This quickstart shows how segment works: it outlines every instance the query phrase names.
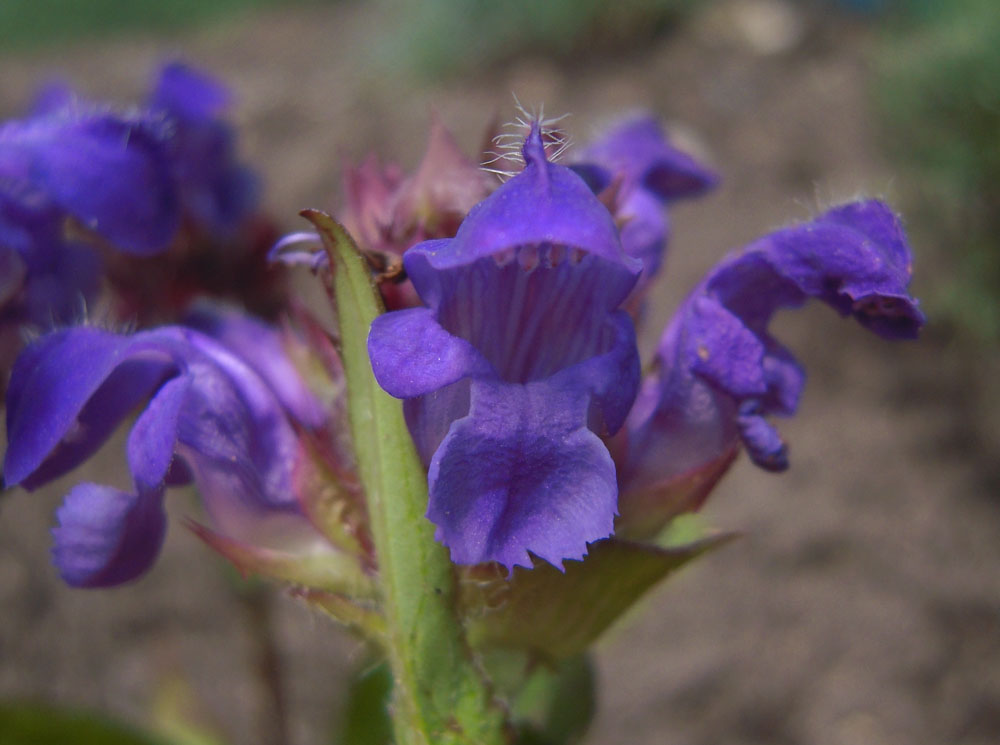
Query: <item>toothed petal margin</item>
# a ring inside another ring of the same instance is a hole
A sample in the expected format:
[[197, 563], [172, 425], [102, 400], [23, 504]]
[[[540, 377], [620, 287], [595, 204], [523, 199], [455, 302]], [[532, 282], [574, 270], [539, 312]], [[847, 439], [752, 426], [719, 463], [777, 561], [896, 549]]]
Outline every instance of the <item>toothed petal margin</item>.
[[558, 387], [546, 382], [518, 385], [489, 381], [473, 381], [470, 414], [455, 422], [433, 458], [429, 471], [430, 493], [428, 516], [438, 527], [436, 537], [450, 548], [453, 561], [465, 565], [495, 560], [508, 568], [532, 565], [529, 551], [561, 569], [563, 559], [580, 559], [587, 553], [587, 544], [611, 534], [616, 511], [617, 491], [615, 468], [606, 447], [586, 426], [588, 396], [584, 391]]

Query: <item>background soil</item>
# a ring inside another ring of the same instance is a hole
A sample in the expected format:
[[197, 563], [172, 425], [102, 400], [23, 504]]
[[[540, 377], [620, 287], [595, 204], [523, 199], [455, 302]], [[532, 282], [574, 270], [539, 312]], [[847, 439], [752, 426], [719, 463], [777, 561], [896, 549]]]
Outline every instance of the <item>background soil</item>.
[[[744, 530], [746, 537], [696, 565], [650, 597], [597, 651], [602, 699], [590, 742], [646, 744], [983, 745], [1000, 741], [1000, 422], [994, 350], [969, 351], [932, 324], [919, 343], [885, 344], [820, 307], [778, 318], [779, 337], [798, 353], [811, 375], [799, 415], [781, 426], [792, 447], [791, 471], [777, 478], [740, 461], [712, 498], [705, 513], [718, 527]], [[545, 102], [547, 113], [574, 112], [568, 127], [579, 143], [602, 122], [634, 107], [655, 110], [717, 166], [725, 180], [716, 194], [675, 209], [673, 249], [641, 343], [646, 352], [681, 297], [723, 253], [774, 227], [860, 193], [898, 199], [899, 185], [878, 150], [866, 100], [866, 28], [843, 19], [805, 15], [802, 38], [783, 52], [764, 55], [739, 28], [739, 4], [725, 2], [695, 16], [678, 32], [633, 55], [556, 64], [541, 58], [521, 59], [470, 79], [431, 85], [370, 63], [384, 18], [364, 4], [268, 13], [168, 40], [147, 38], [0, 56], [0, 115], [23, 110], [37, 84], [58, 71], [93, 97], [136, 98], [159, 61], [175, 52], [215, 72], [235, 88], [245, 155], [266, 175], [270, 210], [292, 230], [303, 206], [334, 207], [343, 161], [373, 149], [410, 167], [419, 158], [431, 110], [438, 112], [471, 153], [491, 115], [511, 116], [511, 90], [524, 102]], [[61, 586], [48, 562], [48, 528], [65, 482], [41, 494], [12, 492], [0, 504], [0, 698], [29, 696], [93, 706], [141, 721], [166, 675], [186, 679], [234, 743], [263, 744], [252, 626], [219, 561], [175, 520], [162, 558], [145, 580], [112, 592], [77, 592]], [[295, 745], [323, 743], [347, 673], [362, 658], [360, 645], [288, 598], [272, 603]], [[190, 509], [181, 494], [169, 504], [175, 519]], [[916, 291], [935, 282], [917, 263]]]

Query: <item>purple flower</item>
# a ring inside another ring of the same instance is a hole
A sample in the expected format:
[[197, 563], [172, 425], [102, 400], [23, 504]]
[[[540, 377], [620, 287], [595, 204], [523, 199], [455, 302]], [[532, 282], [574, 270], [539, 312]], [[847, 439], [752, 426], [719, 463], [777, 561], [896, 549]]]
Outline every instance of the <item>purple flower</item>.
[[[115, 290], [125, 315], [130, 318], [149, 316], [152, 303], [172, 309], [198, 292], [213, 291], [229, 277], [251, 297], [264, 295], [274, 277], [264, 279], [256, 249], [272, 242], [265, 226], [250, 226], [240, 243], [219, 243], [245, 222], [256, 202], [256, 179], [235, 160], [234, 131], [221, 117], [229, 95], [219, 83], [177, 62], [165, 66], [145, 108], [121, 111], [79, 99], [66, 85], [49, 86], [37, 97], [33, 116], [0, 126], [0, 249], [7, 254], [2, 263], [11, 269], [0, 288], [0, 367], [5, 373], [19, 346], [19, 330], [26, 325], [43, 329], [75, 321], [97, 294], [103, 276]], [[146, 270], [151, 257], [164, 255], [170, 247], [170, 258], [161, 258], [155, 282], [144, 282], [138, 268]]]
[[5, 243], [13, 233], [22, 232], [16, 247], [25, 252], [30, 241], [30, 228], [15, 214], [19, 208], [37, 217], [46, 210], [51, 217], [70, 216], [122, 251], [144, 255], [162, 251], [174, 234], [179, 218], [177, 195], [163, 151], [168, 132], [159, 116], [137, 113], [117, 114], [95, 106], [70, 104], [55, 111], [29, 119], [9, 122], [0, 127], [0, 197], [6, 204], [3, 215]]
[[531, 565], [530, 552], [555, 565], [586, 555], [587, 543], [610, 535], [616, 510], [617, 490], [614, 464], [600, 437], [615, 432], [622, 424], [638, 388], [639, 366], [631, 320], [619, 307], [634, 286], [641, 265], [624, 253], [610, 215], [576, 173], [547, 161], [539, 126], [535, 123], [523, 146], [524, 170], [471, 210], [454, 238], [422, 242], [404, 254], [405, 269], [426, 306], [379, 316], [370, 331], [369, 350], [376, 379], [388, 393], [405, 400], [405, 411], [419, 451], [429, 464], [429, 517], [437, 526], [437, 538], [449, 547], [453, 560], [464, 565], [495, 560], [509, 568]]
[[[911, 276], [911, 256], [900, 223], [885, 204], [872, 200], [848, 204], [831, 210], [813, 220], [769, 234], [723, 260], [690, 295], [663, 334], [657, 352], [658, 371], [643, 386], [627, 425], [628, 457], [623, 472], [622, 520], [627, 523], [635, 517], [636, 505], [652, 492], [674, 490], [679, 482], [694, 477], [700, 488], [717, 478], [740, 443], [758, 466], [775, 471], [788, 467], [785, 444], [766, 416], [791, 416], [795, 411], [806, 375], [791, 353], [768, 333], [768, 323], [778, 309], [798, 306], [815, 297], [886, 339], [914, 339], [925, 318], [906, 290]], [[711, 479], [702, 478], [706, 469], [714, 471]]]
[[673, 201], [701, 195], [715, 186], [719, 180], [715, 174], [688, 155], [670, 145], [657, 121], [651, 116], [646, 115], [624, 121], [584, 150], [579, 161], [572, 166], [590, 185], [594, 192], [614, 191], [614, 214], [621, 227], [621, 239], [624, 250], [644, 263], [640, 289], [646, 287], [660, 269], [669, 237], [669, 224], [664, 208]]
[[90, 327], [69, 328], [47, 335], [25, 349], [14, 366], [7, 398], [8, 449], [4, 464], [4, 483], [33, 489], [58, 477], [88, 459], [136, 406], [147, 401], [129, 435], [125, 454], [135, 488], [130, 492], [94, 483], [79, 484], [70, 491], [58, 513], [58, 524], [54, 531], [54, 560], [67, 584], [84, 587], [112, 586], [132, 579], [146, 571], [157, 555], [166, 529], [162, 503], [165, 487], [193, 480], [199, 486], [207, 514], [217, 531], [240, 540], [262, 541], [301, 532], [305, 521], [291, 486], [298, 441], [288, 412], [294, 412], [303, 426], [319, 426], [324, 414], [290, 367], [271, 359], [247, 364], [238, 354], [252, 349], [248, 339], [255, 340], [259, 354], [274, 354], [277, 333], [260, 323], [228, 314], [208, 321], [203, 310], [202, 325], [216, 333], [218, 339], [188, 328], [167, 327], [126, 336]]
[[0, 325], [18, 329], [26, 324], [44, 328], [54, 323], [67, 323], [79, 314], [82, 304], [97, 295], [100, 277], [100, 260], [90, 246], [65, 237], [63, 225], [66, 216], [57, 206], [45, 203], [37, 204], [11, 197], [0, 192], [0, 254], [3, 267], [0, 292]]
[[164, 116], [174, 129], [166, 147], [172, 171], [179, 188], [185, 211], [192, 220], [211, 234], [229, 235], [257, 208], [259, 188], [256, 176], [236, 159], [236, 132], [222, 115], [230, 103], [230, 94], [223, 85], [206, 74], [179, 62], [172, 62], [162, 68], [156, 85], [147, 102], [149, 109]]
[[[26, 120], [10, 121], [0, 127], [0, 249], [4, 271], [0, 296], [0, 391], [13, 356], [20, 347], [20, 331], [25, 325], [43, 328], [73, 320], [98, 291], [102, 263], [93, 247], [96, 239], [125, 252], [144, 256], [164, 250], [179, 225], [180, 211], [176, 192], [163, 151], [167, 131], [159, 117], [139, 114], [116, 114], [101, 108], [69, 103]], [[78, 224], [77, 237], [67, 236], [67, 223]]]

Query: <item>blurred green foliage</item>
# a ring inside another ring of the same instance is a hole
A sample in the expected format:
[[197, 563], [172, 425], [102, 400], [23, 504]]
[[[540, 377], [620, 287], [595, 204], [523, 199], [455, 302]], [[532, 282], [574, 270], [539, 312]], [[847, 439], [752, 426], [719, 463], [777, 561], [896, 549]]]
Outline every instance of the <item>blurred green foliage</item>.
[[[1, 0], [0, 5], [0, 50], [62, 43], [81, 39], [105, 37], [126, 32], [167, 33], [263, 7], [280, 5], [281, 0]], [[293, 0], [301, 4], [309, 0]]]
[[389, 714], [393, 683], [391, 670], [385, 661], [374, 665], [367, 663], [355, 673], [350, 685], [335, 738], [331, 741], [337, 745], [392, 745], [392, 724]]
[[699, 0], [547, 0], [428, 0], [424, 3], [405, 0], [381, 0], [397, 21], [388, 33], [386, 51], [393, 63], [409, 67], [418, 73], [430, 76], [468, 73], [470, 67], [483, 67], [508, 61], [514, 57], [536, 53], [548, 59], [559, 58], [587, 61], [604, 53], [638, 50], [697, 4]]
[[542, 665], [530, 667], [531, 671], [515, 696], [509, 702], [511, 717], [517, 732], [516, 745], [575, 745], [583, 740], [596, 714], [597, 706], [595, 669], [589, 656], [581, 654], [562, 661], [550, 667]]
[[2, 702], [0, 706], [0, 744], [9, 745], [175, 745], [154, 735], [142, 732], [129, 726], [94, 712], [63, 708], [47, 704], [23, 702]]
[[878, 55], [877, 102], [883, 117], [886, 146], [906, 175], [904, 188], [911, 225], [925, 242], [936, 246], [936, 252], [920, 259], [930, 259], [942, 278], [929, 297], [931, 317], [950, 319], [959, 329], [981, 338], [1000, 339], [1000, 8], [995, 0], [953, 0], [947, 3], [915, 3], [907, 16], [897, 19], [884, 39]]

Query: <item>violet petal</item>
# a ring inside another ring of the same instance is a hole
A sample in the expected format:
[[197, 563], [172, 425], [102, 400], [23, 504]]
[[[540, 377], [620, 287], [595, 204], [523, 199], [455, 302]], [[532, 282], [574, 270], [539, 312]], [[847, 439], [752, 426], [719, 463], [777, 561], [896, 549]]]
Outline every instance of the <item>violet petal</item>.
[[53, 559], [63, 579], [72, 586], [93, 588], [114, 586], [136, 578], [148, 569], [159, 552], [165, 534], [166, 522], [160, 493], [129, 494], [113, 488], [84, 482], [71, 489], [57, 513], [57, 525], [53, 530]]
[[375, 376], [380, 386], [392, 395], [401, 398], [409, 398], [431, 392], [471, 375], [478, 376], [496, 375], [489, 363], [469, 342], [446, 331], [436, 320], [434, 312], [426, 308], [414, 308], [383, 314], [373, 321], [368, 340], [368, 348]]
[[[626, 121], [613, 128], [603, 137], [586, 148], [580, 156], [581, 163], [590, 173], [590, 179], [602, 189], [616, 178], [622, 178], [629, 189], [636, 186], [647, 191], [663, 201], [696, 196], [714, 187], [718, 181], [717, 175], [690, 156], [670, 145], [658, 121], [652, 116], [644, 115]], [[595, 168], [604, 169], [603, 178], [597, 179]]]
[[179, 201], [164, 152], [165, 131], [157, 120], [148, 116], [120, 116], [92, 109], [79, 111], [70, 109], [35, 120], [9, 123], [0, 131], [0, 160], [14, 149], [27, 166], [22, 176], [87, 227], [104, 236], [121, 250], [144, 255], [157, 253], [166, 247], [179, 226]]
[[106, 403], [91, 410], [92, 414], [83, 417], [82, 429], [77, 428], [78, 419], [92, 398], [125, 360], [124, 356], [131, 345], [128, 339], [95, 328], [81, 327], [52, 333], [29, 346], [15, 364], [7, 397], [8, 450], [5, 457], [4, 478], [8, 485], [20, 484], [42, 466], [63, 440], [69, 437], [74, 454], [61, 456], [62, 463], [47, 474], [46, 481], [73, 467], [94, 451], [133, 406], [166, 372], [158, 361], [145, 364], [122, 375], [113, 391], [109, 390]]
[[192, 382], [189, 376], [181, 376], [170, 380], [160, 387], [137, 420], [130, 433], [127, 445], [127, 454], [130, 471], [140, 492], [148, 492], [162, 489], [173, 459], [178, 429], [178, 424]]
[[587, 396], [581, 392], [563, 389], [544, 383], [517, 385], [473, 380], [470, 415], [455, 422], [431, 462], [428, 516], [438, 527], [436, 537], [449, 547], [453, 561], [465, 565], [495, 560], [510, 569], [517, 565], [531, 567], [530, 552], [560, 568], [564, 559], [580, 559], [587, 553], [587, 543], [610, 535], [616, 510], [617, 490], [614, 465], [603, 443], [586, 426]]
[[318, 428], [325, 422], [325, 413], [319, 400], [307, 387], [286, 353], [280, 332], [274, 327], [234, 309], [201, 302], [184, 317], [184, 324], [198, 330], [215, 339], [246, 363], [265, 381], [282, 404], [298, 421], [308, 427]]

